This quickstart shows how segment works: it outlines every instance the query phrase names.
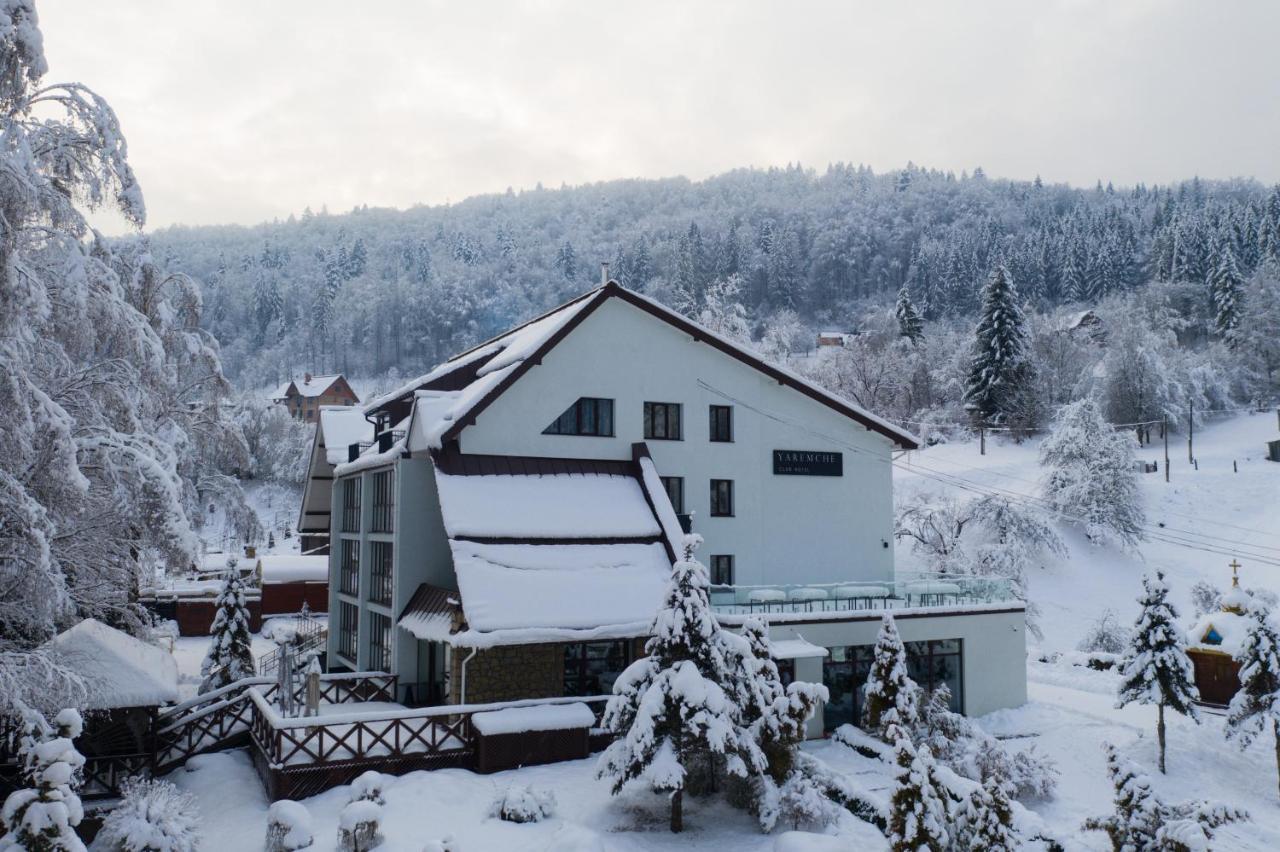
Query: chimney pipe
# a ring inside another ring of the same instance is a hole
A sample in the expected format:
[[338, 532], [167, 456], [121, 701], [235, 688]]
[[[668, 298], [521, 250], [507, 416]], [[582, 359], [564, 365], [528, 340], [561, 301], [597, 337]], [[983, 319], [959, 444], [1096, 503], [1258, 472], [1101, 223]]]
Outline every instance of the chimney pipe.
[[309, 385], [312, 379], [312, 375], [307, 371], [304, 375], [304, 384]]
[[601, 262], [601, 284], [603, 285], [608, 283], [609, 277], [609, 266], [608, 262]]

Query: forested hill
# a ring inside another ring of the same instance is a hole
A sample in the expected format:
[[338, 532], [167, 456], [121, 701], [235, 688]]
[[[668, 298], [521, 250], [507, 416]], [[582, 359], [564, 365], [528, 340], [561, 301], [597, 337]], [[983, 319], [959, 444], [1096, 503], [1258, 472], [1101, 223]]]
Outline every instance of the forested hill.
[[1249, 181], [1188, 181], [1176, 186], [1081, 189], [914, 168], [878, 175], [864, 167], [835, 165], [820, 173], [799, 168], [739, 170], [709, 179], [622, 180], [586, 186], [477, 197], [452, 205], [399, 211], [363, 208], [342, 215], [312, 214], [252, 227], [174, 227], [150, 236], [154, 253], [170, 268], [188, 271], [205, 286], [204, 322], [221, 342], [227, 372], [243, 386], [264, 385], [305, 369], [369, 376], [420, 371], [450, 353], [599, 282], [599, 262], [609, 261], [612, 277], [693, 314], [712, 282], [736, 275], [756, 334], [787, 310], [812, 325], [848, 326], [859, 301], [894, 293], [904, 285], [928, 318], [966, 314], [975, 309], [980, 285], [996, 261], [1007, 264], [1022, 297], [1040, 305], [1087, 303], [1153, 279], [1202, 281], [1221, 265], [1227, 248], [1245, 276], [1268, 254], [1280, 255], [1280, 192]]

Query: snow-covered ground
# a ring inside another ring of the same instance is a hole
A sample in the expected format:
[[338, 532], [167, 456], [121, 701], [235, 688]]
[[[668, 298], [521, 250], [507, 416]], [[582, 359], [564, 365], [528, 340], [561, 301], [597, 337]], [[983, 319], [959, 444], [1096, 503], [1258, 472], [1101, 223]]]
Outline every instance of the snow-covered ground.
[[[1033, 748], [1057, 761], [1061, 774], [1054, 798], [1027, 804], [1070, 849], [1109, 849], [1106, 836], [1079, 832], [1084, 817], [1108, 813], [1111, 797], [1100, 744], [1109, 740], [1152, 773], [1157, 794], [1171, 801], [1205, 797], [1248, 809], [1252, 821], [1218, 830], [1213, 847], [1224, 850], [1280, 849], [1280, 812], [1274, 752], [1266, 736], [1244, 753], [1223, 738], [1221, 716], [1205, 713], [1200, 726], [1173, 714], [1169, 724], [1168, 776], [1155, 773], [1155, 712], [1145, 707], [1114, 708], [1115, 675], [1061, 663], [1038, 663], [1036, 656], [1072, 649], [1104, 608], [1116, 610], [1123, 624], [1133, 621], [1144, 566], [1162, 567], [1182, 615], [1190, 620], [1190, 584], [1204, 578], [1224, 588], [1230, 584], [1229, 556], [1149, 541], [1133, 554], [1112, 546], [1095, 547], [1069, 529], [1060, 529], [1070, 553], [1053, 559], [1030, 577], [1030, 594], [1041, 608], [1044, 639], [1029, 657], [1029, 704], [977, 720], [1011, 748]], [[463, 852], [539, 850], [693, 850], [755, 852], [820, 849], [792, 835], [761, 836], [752, 818], [717, 801], [686, 800], [685, 834], [667, 832], [665, 799], [639, 789], [612, 798], [588, 760], [483, 776], [460, 770], [413, 773], [390, 782], [384, 824], [388, 850], [420, 850], [429, 841], [453, 834]], [[1143, 475], [1142, 488], [1150, 522], [1213, 537], [1280, 556], [1280, 465], [1264, 461], [1264, 442], [1278, 437], [1275, 413], [1238, 416], [1197, 431], [1198, 472], [1187, 462], [1185, 437], [1171, 439], [1172, 481], [1166, 485], [1163, 473]], [[199, 799], [207, 838], [217, 838], [217, 848], [261, 849], [268, 803], [243, 751], [197, 757], [170, 778]], [[912, 454], [911, 462], [1007, 491], [1033, 494], [1038, 483], [1037, 443], [988, 442], [988, 455], [980, 456], [975, 443], [955, 443]], [[540, 824], [514, 825], [488, 816], [493, 800], [512, 783], [554, 791], [558, 801], [557, 816]], [[808, 751], [886, 799], [892, 788], [892, 768], [831, 741], [805, 744]], [[317, 852], [334, 848], [338, 815], [349, 794], [344, 786], [305, 801], [314, 822]], [[876, 830], [847, 815], [831, 830], [840, 837], [833, 847], [872, 850], [888, 848]], [[1242, 560], [1242, 584], [1280, 592], [1280, 570]], [[935, 480], [899, 467], [895, 483], [900, 490], [945, 488]], [[204, 640], [179, 656], [184, 672], [203, 655]], [[913, 568], [916, 557], [900, 545], [899, 567]], [[1162, 446], [1154, 445], [1138, 454], [1149, 461], [1162, 458]]]

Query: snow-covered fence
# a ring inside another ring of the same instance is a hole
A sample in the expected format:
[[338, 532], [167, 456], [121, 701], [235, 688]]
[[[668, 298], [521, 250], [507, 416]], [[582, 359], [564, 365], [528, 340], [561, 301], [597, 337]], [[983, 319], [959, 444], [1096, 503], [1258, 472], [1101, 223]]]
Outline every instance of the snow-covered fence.
[[759, 612], [830, 612], [873, 609], [922, 608], [982, 605], [1015, 601], [1016, 597], [1010, 579], [1002, 577], [903, 571], [886, 581], [832, 583], [749, 585], [712, 585], [710, 602], [717, 612], [739, 614]]

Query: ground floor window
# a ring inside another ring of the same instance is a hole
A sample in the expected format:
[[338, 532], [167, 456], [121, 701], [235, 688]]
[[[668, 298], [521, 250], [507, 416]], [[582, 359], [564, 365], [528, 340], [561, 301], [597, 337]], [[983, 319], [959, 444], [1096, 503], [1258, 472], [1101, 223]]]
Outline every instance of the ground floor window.
[[354, 664], [357, 659], [357, 644], [359, 613], [356, 605], [342, 600], [339, 604], [339, 625], [337, 650], [339, 654]]
[[614, 682], [631, 661], [630, 642], [626, 640], [610, 642], [567, 644], [564, 651], [564, 695], [569, 696], [591, 696], [611, 694]]
[[391, 671], [391, 638], [392, 622], [390, 618], [380, 613], [370, 611], [370, 652], [369, 667], [374, 670], [387, 672]]
[[[830, 699], [824, 708], [824, 729], [830, 731], [844, 724], [860, 724], [865, 703], [866, 682], [870, 672], [874, 655], [874, 645], [831, 647], [823, 667], [823, 681], [830, 693]], [[907, 657], [908, 675], [926, 692], [945, 683], [951, 690], [951, 710], [963, 713], [962, 640], [954, 639], [904, 643]]]

